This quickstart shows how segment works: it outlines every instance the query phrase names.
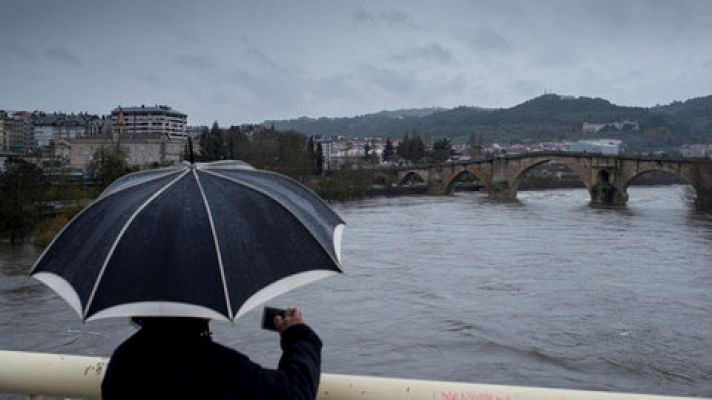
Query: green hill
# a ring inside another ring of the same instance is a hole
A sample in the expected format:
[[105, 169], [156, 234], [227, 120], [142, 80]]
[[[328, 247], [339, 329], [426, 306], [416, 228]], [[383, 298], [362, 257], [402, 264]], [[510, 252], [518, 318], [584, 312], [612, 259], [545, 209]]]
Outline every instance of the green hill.
[[[480, 134], [486, 142], [513, 143], [539, 141], [591, 139], [604, 137], [624, 140], [633, 151], [666, 150], [685, 143], [712, 143], [712, 96], [693, 99], [650, 108], [620, 106], [599, 98], [561, 96], [554, 94], [545, 94], [510, 108], [490, 109], [462, 106], [451, 109], [423, 109], [388, 111], [352, 117], [266, 121], [265, 124], [273, 124], [279, 129], [292, 129], [312, 135], [340, 135], [354, 137], [379, 136], [399, 137], [412, 130], [433, 137], [447, 137], [456, 142], [465, 142], [472, 133]], [[638, 121], [639, 129], [617, 129], [611, 126], [596, 133], [584, 133], [582, 127], [584, 122], [595, 123], [619, 122], [625, 120]]]

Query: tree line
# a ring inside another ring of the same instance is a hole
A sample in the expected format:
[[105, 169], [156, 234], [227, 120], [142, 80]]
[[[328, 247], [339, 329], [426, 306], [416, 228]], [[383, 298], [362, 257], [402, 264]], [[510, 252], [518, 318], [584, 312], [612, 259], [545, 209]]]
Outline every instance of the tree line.
[[255, 126], [251, 125], [239, 126], [231, 126], [222, 130], [216, 121], [210, 129], [206, 129], [199, 135], [199, 149], [194, 156], [196, 161], [237, 160], [242, 160], [259, 169], [264, 169], [278, 172], [291, 177], [301, 182], [307, 181], [309, 177], [322, 175], [323, 171], [324, 156], [321, 143], [315, 144], [313, 139], [295, 131], [279, 131], [272, 127]]
[[[43, 171], [43, 167], [20, 158], [8, 158], [4, 165], [4, 171], [0, 176], [0, 237], [9, 239], [12, 244], [21, 241], [28, 236], [33, 236], [38, 244], [46, 245], [58, 230], [74, 215], [86, 205], [92, 195], [87, 193], [88, 189], [80, 182], [74, 182], [66, 176], [52, 176]], [[57, 212], [57, 207], [61, 207], [61, 211]], [[48, 236], [45, 232], [51, 232]]]
[[[33, 236], [38, 244], [46, 245], [52, 238], [72, 217], [118, 177], [136, 170], [127, 163], [127, 154], [118, 146], [98, 149], [88, 167], [89, 182], [80, 179], [73, 181], [64, 174], [57, 172], [57, 166], [49, 162], [37, 164], [18, 158], [8, 158], [0, 177], [0, 237], [8, 238], [13, 243], [27, 236]], [[296, 131], [280, 131], [272, 127], [248, 125], [221, 128], [216, 121], [212, 126], [200, 133], [194, 154], [190, 154], [191, 148], [186, 146], [183, 159], [208, 162], [209, 161], [233, 159], [245, 161], [256, 168], [274, 171], [288, 176], [306, 185], [327, 200], [346, 200], [364, 197], [371, 186], [368, 172], [348, 164], [337, 168], [326, 169], [324, 150], [321, 143]], [[425, 158], [444, 161], [451, 154], [451, 144], [448, 139], [440, 139], [434, 143], [432, 151], [426, 151], [424, 140], [414, 131], [405, 134], [397, 147], [388, 137], [382, 156], [384, 160], [395, 161], [417, 162]], [[377, 160], [367, 142], [363, 157], [372, 163]]]
[[74, 177], [62, 171], [58, 161], [46, 160], [35, 163], [16, 157], [7, 158], [3, 166], [3, 171], [0, 175], [0, 238], [6, 238], [13, 244], [29, 236], [33, 237], [35, 243], [41, 246], [47, 245], [61, 228], [78, 212], [118, 177], [136, 170], [128, 165], [125, 152], [118, 146], [97, 150], [88, 166], [89, 180]]

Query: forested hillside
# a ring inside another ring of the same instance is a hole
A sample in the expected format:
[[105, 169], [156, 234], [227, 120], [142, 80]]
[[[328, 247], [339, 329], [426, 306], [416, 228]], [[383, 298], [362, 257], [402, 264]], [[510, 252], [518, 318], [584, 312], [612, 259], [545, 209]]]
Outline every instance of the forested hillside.
[[[399, 137], [412, 130], [433, 137], [446, 137], [456, 142], [465, 142], [472, 133], [482, 136], [486, 142], [511, 143], [538, 141], [591, 139], [604, 137], [622, 139], [633, 149], [642, 151], [669, 148], [687, 143], [712, 143], [712, 96], [703, 97], [650, 108], [619, 106], [601, 98], [574, 97], [545, 94], [510, 108], [490, 109], [463, 106], [451, 109], [424, 109], [389, 111], [352, 117], [334, 118], [302, 118], [293, 120], [265, 121], [280, 129], [292, 129], [312, 135], [377, 136]], [[584, 133], [582, 127], [584, 122], [595, 123], [619, 122], [625, 120], [638, 121], [639, 129], [619, 129], [608, 127], [596, 133]]]

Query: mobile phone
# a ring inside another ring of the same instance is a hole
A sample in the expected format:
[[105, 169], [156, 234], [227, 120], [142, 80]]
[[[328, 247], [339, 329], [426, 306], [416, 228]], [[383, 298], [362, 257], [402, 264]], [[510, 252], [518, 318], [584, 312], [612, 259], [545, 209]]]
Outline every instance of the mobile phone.
[[277, 308], [269, 307], [265, 306], [264, 309], [262, 319], [262, 327], [263, 329], [276, 331], [277, 330], [274, 324], [274, 317], [278, 315], [284, 317], [286, 314], [286, 310]]

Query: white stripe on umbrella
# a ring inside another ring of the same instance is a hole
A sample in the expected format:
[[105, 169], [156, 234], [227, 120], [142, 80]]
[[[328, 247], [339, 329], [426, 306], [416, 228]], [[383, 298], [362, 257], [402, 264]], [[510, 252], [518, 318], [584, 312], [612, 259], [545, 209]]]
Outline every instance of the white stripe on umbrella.
[[208, 216], [210, 226], [214, 241], [220, 273], [223, 285], [225, 299], [226, 301], [228, 316], [231, 320], [233, 316], [227, 285], [224, 268], [218, 237], [215, 226], [210, 207], [198, 175], [194, 168], [192, 171], [198, 185]]
[[288, 276], [272, 283], [264, 287], [250, 297], [242, 304], [235, 317], [236, 319], [258, 306], [275, 297], [302, 286], [327, 277], [338, 274], [337, 272], [329, 270], [310, 270]]
[[49, 272], [38, 272], [33, 275], [33, 277], [42, 282], [52, 289], [62, 297], [76, 312], [81, 318], [83, 315], [81, 301], [77, 293], [69, 282], [68, 282], [62, 277], [56, 274]]
[[139, 302], [125, 303], [110, 307], [97, 312], [86, 320], [90, 321], [103, 318], [132, 316], [137, 317], [147, 317], [159, 315], [181, 317], [189, 316], [199, 318], [211, 319], [229, 321], [225, 315], [207, 307], [181, 302], [157, 301], [145, 301]]

